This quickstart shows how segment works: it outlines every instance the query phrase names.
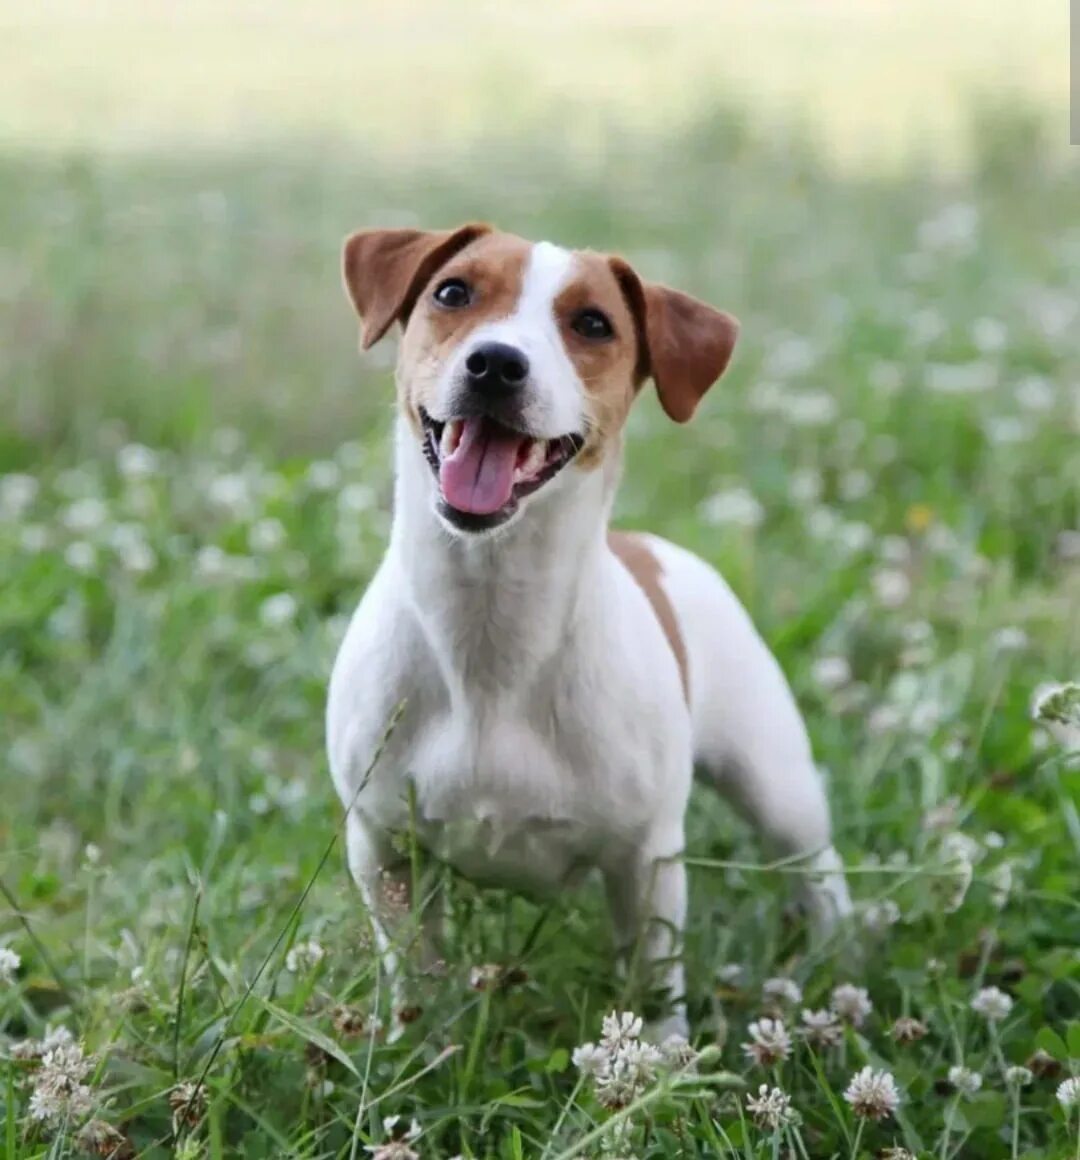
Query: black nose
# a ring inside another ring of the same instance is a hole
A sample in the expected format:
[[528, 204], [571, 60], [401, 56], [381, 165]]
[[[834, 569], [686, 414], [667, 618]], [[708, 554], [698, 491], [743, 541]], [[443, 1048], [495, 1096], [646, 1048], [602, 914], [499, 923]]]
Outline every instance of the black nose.
[[494, 396], [510, 394], [523, 385], [527, 377], [529, 368], [528, 359], [522, 351], [508, 344], [497, 342], [487, 342], [476, 347], [468, 356], [465, 363], [468, 385], [475, 390]]

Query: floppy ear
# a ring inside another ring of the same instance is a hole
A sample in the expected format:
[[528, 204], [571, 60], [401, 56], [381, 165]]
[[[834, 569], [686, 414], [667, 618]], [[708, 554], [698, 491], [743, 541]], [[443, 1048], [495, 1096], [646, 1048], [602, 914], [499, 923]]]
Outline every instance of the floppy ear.
[[488, 225], [475, 223], [450, 231], [425, 231], [410, 229], [376, 229], [356, 232], [346, 240], [343, 252], [343, 274], [346, 290], [363, 323], [361, 346], [366, 350], [383, 336], [395, 320], [406, 321], [426, 283], [440, 266], [475, 239], [491, 231]]
[[611, 265], [634, 314], [638, 331], [640, 376], [653, 378], [663, 408], [670, 418], [681, 423], [690, 419], [702, 397], [724, 371], [730, 360], [740, 326], [735, 318], [683, 293], [659, 284], [642, 282], [630, 265], [620, 258], [611, 258]]

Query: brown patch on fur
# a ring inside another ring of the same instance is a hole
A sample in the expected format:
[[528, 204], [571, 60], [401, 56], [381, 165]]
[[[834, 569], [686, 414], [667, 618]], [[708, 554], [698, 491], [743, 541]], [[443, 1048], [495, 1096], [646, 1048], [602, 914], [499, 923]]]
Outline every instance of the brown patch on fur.
[[[512, 313], [520, 296], [532, 244], [511, 234], [492, 232], [478, 239], [433, 271], [419, 291], [399, 353], [397, 378], [400, 398], [407, 413], [417, 424], [416, 411], [419, 406], [430, 408], [441, 372], [454, 351], [479, 326]], [[462, 278], [472, 288], [472, 300], [468, 306], [455, 310], [442, 309], [431, 297], [436, 285], [449, 278]]]
[[632, 268], [621, 258], [611, 258], [611, 267], [635, 315], [642, 358], [638, 370], [641, 375], [653, 378], [662, 406], [671, 419], [681, 423], [691, 418], [700, 400], [728, 366], [738, 334], [739, 324], [733, 317], [681, 292], [659, 284], [642, 282]]
[[356, 232], [347, 239], [343, 251], [343, 277], [346, 289], [357, 312], [363, 320], [362, 347], [367, 349], [380, 339], [395, 321], [407, 322], [418, 295], [434, 272], [452, 256], [478, 238], [491, 232], [491, 227], [476, 222], [451, 231], [424, 231], [412, 229], [377, 229]]
[[[618, 439], [638, 387], [636, 369], [639, 359], [635, 320], [607, 257], [590, 251], [575, 252], [575, 269], [571, 280], [555, 298], [554, 309], [565, 348], [585, 389], [587, 413], [587, 441], [575, 462], [586, 470], [597, 466], [605, 459], [607, 450]], [[588, 340], [573, 330], [572, 323], [580, 311], [591, 308], [601, 310], [611, 322], [615, 336], [605, 341]]]
[[633, 533], [609, 530], [607, 538], [609, 547], [630, 573], [647, 598], [674, 655], [679, 671], [685, 699], [689, 704], [689, 684], [688, 657], [675, 613], [662, 582], [663, 570], [659, 561], [641, 536]]

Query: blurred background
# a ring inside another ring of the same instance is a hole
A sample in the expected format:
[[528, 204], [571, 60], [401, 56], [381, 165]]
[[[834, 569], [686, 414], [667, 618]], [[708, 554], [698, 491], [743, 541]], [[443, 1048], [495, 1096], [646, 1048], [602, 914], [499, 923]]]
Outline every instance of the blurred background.
[[[0, 174], [2, 398], [10, 440], [83, 440], [102, 417], [122, 419], [150, 439], [182, 439], [212, 414], [284, 447], [325, 447], [363, 416], [350, 331], [335, 272], [338, 241], [352, 227], [377, 223], [453, 224], [461, 218], [487, 217], [521, 233], [633, 252], [650, 275], [681, 282], [743, 313], [784, 298], [783, 325], [824, 338], [822, 268], [897, 284], [857, 240], [864, 221], [901, 257], [922, 207], [909, 178], [930, 173], [951, 181], [973, 172], [1032, 182], [1068, 152], [1068, 13], [1056, 0], [1004, 6], [989, 0], [781, 0], [716, 4], [701, 0], [504, 4], [317, 0], [311, 3], [5, 2], [0, 5]], [[765, 334], [750, 326], [746, 345], [754, 350]]]

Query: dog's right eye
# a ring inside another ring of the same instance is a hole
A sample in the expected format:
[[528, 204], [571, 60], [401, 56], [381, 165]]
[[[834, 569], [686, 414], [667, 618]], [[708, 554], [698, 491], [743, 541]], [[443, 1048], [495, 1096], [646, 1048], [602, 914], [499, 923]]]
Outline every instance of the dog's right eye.
[[433, 298], [439, 305], [449, 309], [458, 309], [469, 305], [472, 296], [470, 287], [464, 280], [457, 278], [451, 278], [440, 283], [435, 290]]

